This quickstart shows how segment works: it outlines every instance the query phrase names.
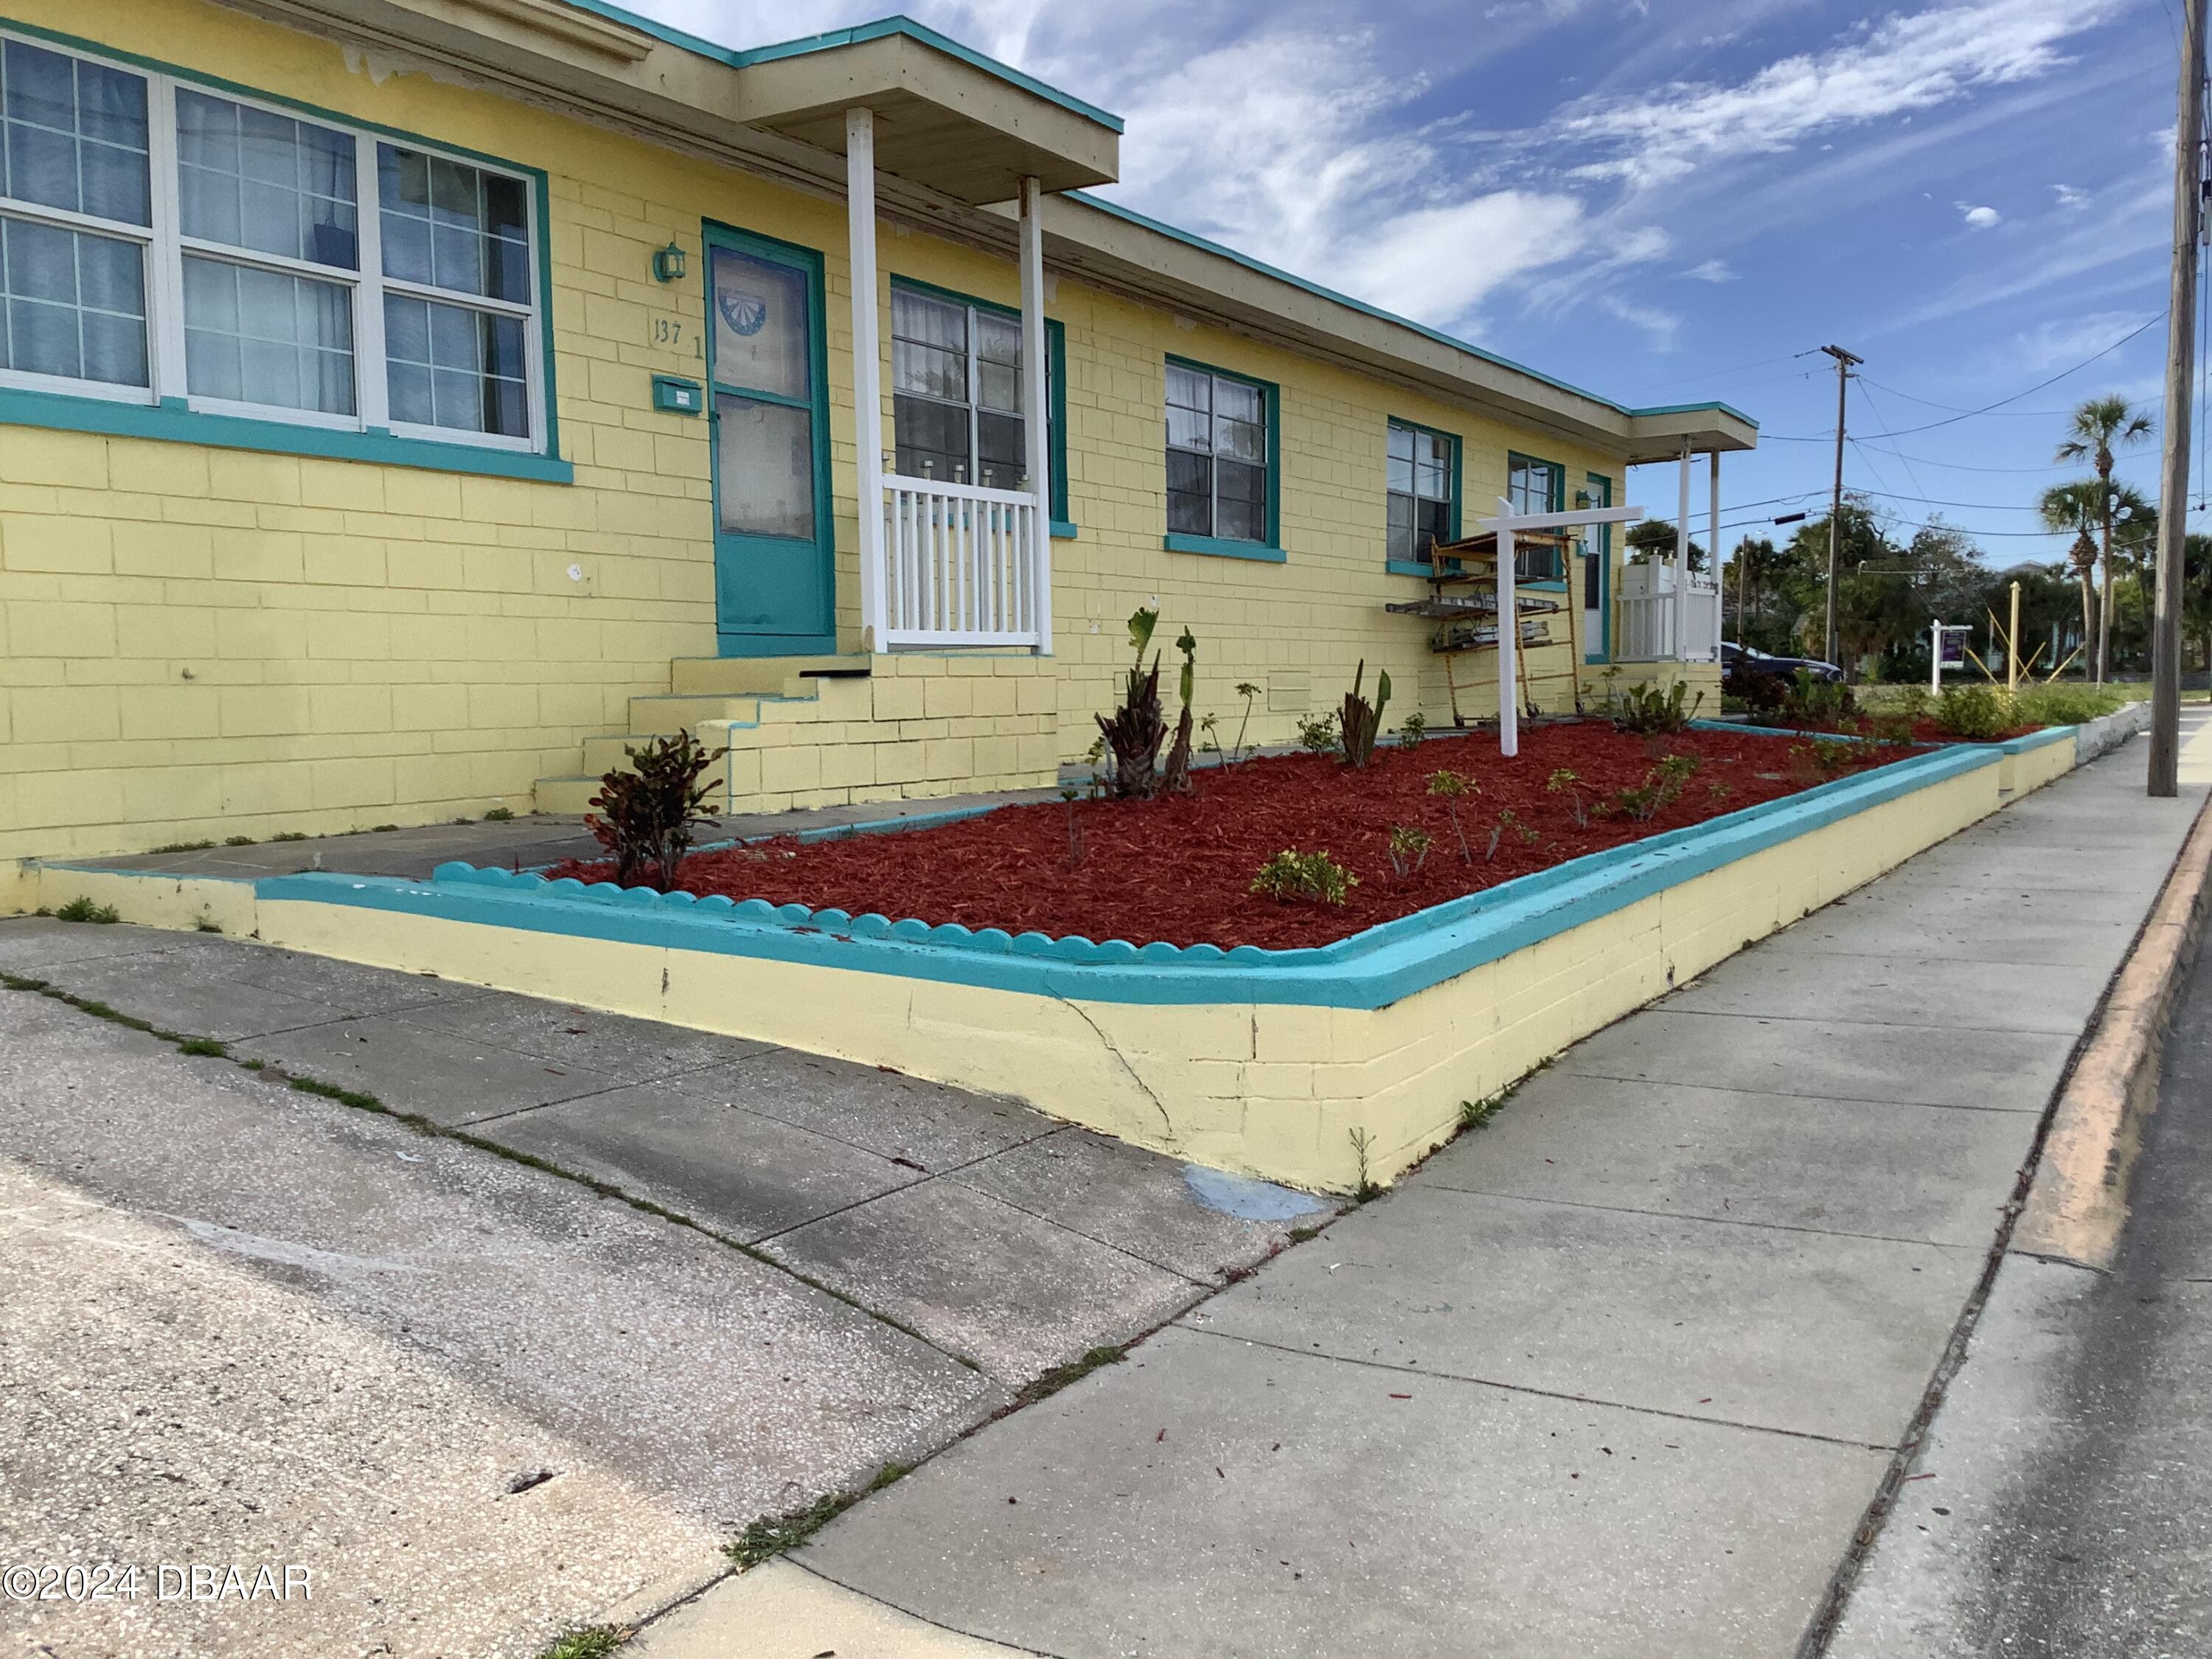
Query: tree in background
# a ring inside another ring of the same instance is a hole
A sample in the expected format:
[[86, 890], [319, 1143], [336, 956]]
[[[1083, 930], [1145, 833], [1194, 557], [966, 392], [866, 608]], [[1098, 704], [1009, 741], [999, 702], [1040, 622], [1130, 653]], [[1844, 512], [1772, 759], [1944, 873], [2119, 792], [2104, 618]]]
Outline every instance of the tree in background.
[[[1629, 562], [1670, 562], [1674, 556], [1677, 531], [1673, 521], [1649, 517], [1631, 526], [1624, 538]], [[1688, 566], [1692, 574], [1702, 574], [1708, 567], [1707, 550], [1692, 537], [1688, 544]]]
[[2087, 460], [2093, 466], [2098, 487], [2097, 521], [2101, 530], [2101, 592], [2095, 659], [2095, 679], [2100, 683], [2108, 678], [2113, 566], [2113, 533], [2118, 506], [2111, 489], [2115, 447], [2124, 447], [2145, 441], [2154, 428], [2149, 414], [2135, 409], [2124, 397], [2112, 395], [2086, 400], [2075, 410], [2069, 420], [2069, 436], [2057, 446], [2054, 458], [2060, 462]]
[[[1790, 654], [1799, 614], [1778, 586], [1790, 570], [1786, 555], [1769, 538], [1745, 537], [1723, 569], [1723, 600], [1735, 604], [1735, 638], [1740, 644], [1779, 654]], [[1779, 606], [1772, 602], [1779, 593]]]
[[2093, 653], [2098, 633], [2093, 580], [2099, 552], [2094, 532], [2098, 521], [2100, 496], [2104, 493], [2094, 481], [2084, 480], [2048, 487], [2041, 493], [2036, 507], [2044, 526], [2054, 533], [2075, 535], [2066, 558], [2080, 586], [2083, 650]]
[[2197, 532], [2185, 535], [2184, 547], [2184, 588], [2180, 605], [2181, 623], [2186, 636], [2198, 642], [2208, 678], [2208, 687], [2212, 687], [2212, 535]]

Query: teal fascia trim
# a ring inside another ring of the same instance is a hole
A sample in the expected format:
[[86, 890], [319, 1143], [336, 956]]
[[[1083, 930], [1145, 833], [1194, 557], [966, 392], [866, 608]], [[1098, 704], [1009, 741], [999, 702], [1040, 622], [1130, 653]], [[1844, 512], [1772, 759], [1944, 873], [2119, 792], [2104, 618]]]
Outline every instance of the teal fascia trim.
[[401, 437], [375, 429], [351, 431], [190, 410], [180, 399], [167, 399], [158, 406], [18, 389], [0, 389], [0, 423], [159, 441], [566, 484], [574, 478], [571, 462], [538, 453]]
[[629, 890], [448, 863], [428, 883], [323, 872], [265, 878], [255, 884], [260, 899], [345, 905], [548, 934], [793, 962], [1054, 997], [1144, 1005], [1256, 1004], [1378, 1009], [1735, 861], [1928, 787], [2001, 763], [1996, 746], [1943, 746], [1698, 824], [1580, 858], [1380, 926], [1323, 947], [1283, 951], [1049, 937], [790, 905]]
[[735, 68], [827, 51], [899, 34], [942, 52], [1008, 83], [1105, 126], [1119, 136], [1124, 130], [1123, 119], [903, 16], [896, 15], [847, 28], [745, 50], [731, 49], [601, 0], [567, 0], [567, 3], [640, 31], [700, 57]]
[[1723, 402], [1710, 401], [1701, 403], [1631, 409], [1626, 411], [1635, 417], [1652, 417], [1681, 414], [1723, 413], [1744, 422], [1756, 429], [1760, 424], [1756, 419]]
[[1261, 544], [1171, 532], [1163, 537], [1163, 546], [1168, 551], [1279, 564], [1288, 562], [1286, 553], [1278, 547]]
[[1633, 409], [1525, 366], [1471, 343], [1312, 282], [1231, 248], [1133, 210], [1081, 188], [1060, 192], [1070, 199], [1200, 250], [1223, 258], [1260, 274], [1285, 283], [1299, 289], [1528, 377], [1535, 381], [1630, 416], [1717, 410], [1749, 420], [1728, 405], [1717, 403], [1681, 405], [1654, 410]]
[[1415, 577], [1426, 580], [1434, 580], [1438, 573], [1431, 565], [1417, 562], [1392, 559], [1386, 561], [1386, 573], [1394, 574]]

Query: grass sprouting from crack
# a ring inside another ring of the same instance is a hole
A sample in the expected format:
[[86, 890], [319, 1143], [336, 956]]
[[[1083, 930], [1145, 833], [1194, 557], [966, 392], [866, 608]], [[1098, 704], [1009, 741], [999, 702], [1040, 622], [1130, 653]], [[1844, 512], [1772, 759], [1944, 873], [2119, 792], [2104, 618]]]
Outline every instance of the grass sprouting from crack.
[[605, 1659], [627, 1641], [629, 1633], [617, 1626], [605, 1624], [568, 1626], [538, 1654], [537, 1659]]
[[1100, 1368], [1121, 1362], [1127, 1354], [1127, 1344], [1093, 1347], [1078, 1358], [1046, 1371], [1024, 1386], [1012, 1402], [1017, 1408], [1034, 1404], [1065, 1389]]
[[53, 913], [56, 919], [65, 922], [109, 925], [119, 922], [119, 914], [114, 906], [97, 904], [88, 896], [82, 895], [64, 904]]
[[882, 1465], [866, 1486], [859, 1490], [823, 1495], [802, 1509], [754, 1520], [738, 1538], [724, 1547], [724, 1553], [741, 1570], [751, 1568], [800, 1545], [863, 1498], [889, 1486], [912, 1471], [915, 1464], [890, 1462]]

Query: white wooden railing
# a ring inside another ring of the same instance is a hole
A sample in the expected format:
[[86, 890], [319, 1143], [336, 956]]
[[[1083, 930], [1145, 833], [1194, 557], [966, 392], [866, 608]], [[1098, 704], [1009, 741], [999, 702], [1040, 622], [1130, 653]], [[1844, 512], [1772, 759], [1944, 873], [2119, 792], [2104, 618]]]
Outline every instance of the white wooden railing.
[[1047, 646], [1049, 626], [1049, 521], [1033, 494], [892, 475], [884, 478], [885, 520], [878, 636], [882, 649], [906, 646]]
[[1625, 567], [1617, 595], [1618, 623], [1613, 655], [1619, 661], [1717, 660], [1722, 626], [1722, 600], [1717, 586], [1692, 574], [1680, 603], [1681, 639], [1676, 639], [1677, 605], [1671, 566], [1653, 562]]

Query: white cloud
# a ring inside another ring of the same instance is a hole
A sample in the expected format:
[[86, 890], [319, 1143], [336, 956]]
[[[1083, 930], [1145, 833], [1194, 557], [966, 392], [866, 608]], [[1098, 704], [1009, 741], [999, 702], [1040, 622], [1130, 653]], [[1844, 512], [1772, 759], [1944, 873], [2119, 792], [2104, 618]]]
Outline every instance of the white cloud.
[[1681, 275], [1687, 278], [1711, 283], [1724, 283], [1738, 280], [1738, 274], [1725, 260], [1717, 258], [1705, 260], [1684, 270]]
[[2059, 44], [2109, 13], [2115, 1], [1985, 0], [1905, 16], [1893, 16], [1820, 52], [1785, 57], [1735, 85], [1680, 82], [1621, 96], [1569, 104], [1554, 122], [1559, 137], [1615, 152], [1578, 170], [1583, 175], [1650, 186], [1680, 179], [1712, 162], [1744, 155], [1781, 153], [1828, 130], [1899, 118], [1944, 104], [1978, 88], [2020, 82], [2047, 73], [2067, 62]]
[[2056, 205], [2062, 209], [2078, 209], [2087, 206], [2090, 199], [2089, 192], [2067, 184], [2055, 184], [2051, 186], [2056, 198]]
[[2087, 360], [2138, 329], [2147, 321], [2147, 313], [2122, 311], [2102, 311], [2078, 317], [2053, 319], [2014, 335], [2003, 349], [2003, 361], [2013, 368], [2036, 371], [2060, 368]]
[[1969, 228], [1978, 229], [1995, 228], [2002, 221], [2002, 216], [1994, 207], [1959, 203], [1954, 204], [1961, 212], [1964, 222]]

